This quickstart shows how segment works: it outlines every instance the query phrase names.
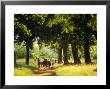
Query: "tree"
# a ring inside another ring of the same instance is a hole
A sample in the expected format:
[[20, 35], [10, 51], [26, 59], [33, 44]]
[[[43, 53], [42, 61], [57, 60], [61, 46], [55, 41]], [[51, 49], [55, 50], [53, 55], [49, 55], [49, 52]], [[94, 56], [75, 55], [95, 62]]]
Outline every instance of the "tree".
[[78, 57], [78, 49], [77, 40], [75, 39], [77, 39], [75, 35], [74, 36], [70, 38], [72, 39], [71, 42], [72, 52], [74, 60], [74, 63], [77, 64], [81, 63], [80, 59]]
[[[75, 21], [75, 25], [76, 25], [80, 32], [81, 38], [82, 38], [80, 42], [83, 46], [84, 47], [84, 51], [85, 61], [87, 63], [91, 63], [90, 53], [89, 49], [90, 51], [90, 45], [93, 44], [94, 44], [95, 40], [92, 35], [91, 37], [92, 34], [93, 36], [92, 32], [93, 34], [93, 25], [90, 24], [94, 22], [95, 24], [96, 22], [96, 20], [90, 20], [93, 18], [91, 17], [95, 15], [85, 14], [81, 14], [83, 15], [78, 15], [78, 16]], [[94, 34], [95, 36], [96, 34], [97, 33]]]
[[[75, 24], [76, 19], [74, 18], [77, 18], [77, 15], [66, 15], [67, 19], [68, 17], [66, 25], [67, 31], [66, 31], [68, 34], [68, 40], [67, 38], [68, 42], [69, 43], [70, 43], [72, 48], [72, 52], [74, 60], [75, 65], [76, 64], [79, 64], [80, 62], [79, 58], [78, 57], [78, 37], [77, 33], [78, 29], [76, 26], [76, 22]], [[67, 25], [67, 23], [68, 23], [68, 24]]]
[[[56, 40], [59, 44], [58, 55], [59, 55], [58, 57], [58, 61], [60, 64], [62, 60], [62, 56], [63, 57], [64, 63], [64, 64], [68, 64], [69, 62], [68, 63], [69, 58], [68, 47], [68, 39], [69, 35], [68, 30], [66, 24], [67, 24], [66, 21], [67, 23], [67, 18], [65, 18], [65, 15], [56, 15], [55, 22], [52, 26], [52, 30], [54, 31], [51, 31], [55, 33], [55, 38], [54, 36], [55, 42]], [[62, 54], [62, 49], [63, 51], [63, 55]], [[57, 18], [57, 22], [56, 24], [56, 20]]]
[[57, 45], [56, 49], [58, 50], [58, 63], [61, 63], [63, 58], [64, 64], [68, 64], [69, 63], [68, 61], [70, 57], [69, 56], [68, 45], [71, 44], [73, 57], [74, 59], [74, 63], [80, 63], [80, 60], [78, 56], [78, 50], [81, 48], [83, 48], [85, 57], [85, 61], [86, 63], [90, 63], [91, 62], [90, 55], [90, 51], [89, 53], [90, 47], [91, 45], [95, 45], [96, 43], [97, 36], [96, 31], [97, 33], [96, 26], [96, 15], [92, 14], [73, 14], [75, 15], [70, 14], [66, 15], [68, 14], [16, 14], [15, 17], [14, 22], [15, 32], [14, 41], [19, 43], [22, 42], [26, 45], [26, 64], [29, 64], [29, 51], [32, 47], [34, 41], [37, 40], [40, 48], [43, 45], [52, 47], [56, 45]]
[[40, 16], [39, 18], [39, 15], [27, 14], [15, 14], [14, 19], [14, 30], [15, 28], [14, 32], [15, 34], [14, 35], [14, 39], [15, 43], [18, 42], [19, 43], [24, 42], [24, 43], [26, 46], [26, 63], [28, 66], [29, 62], [29, 49], [32, 49], [33, 43], [38, 35], [38, 31], [41, 29], [41, 25], [42, 21]]
[[16, 54], [14, 50], [14, 67], [16, 64]]
[[[80, 60], [78, 58], [78, 48], [84, 47], [82, 48], [84, 48], [85, 62], [87, 63], [91, 63], [90, 52], [89, 53], [90, 47], [90, 46], [95, 44], [96, 43], [96, 39], [97, 39], [96, 37], [97, 35], [96, 24], [97, 26], [96, 22], [97, 24], [96, 19], [96, 15], [94, 14], [78, 14], [74, 15], [71, 15], [70, 20], [71, 24], [73, 24], [73, 31], [71, 33], [71, 38], [70, 36], [73, 55], [73, 56], [75, 60], [73, 61], [77, 60], [78, 63], [78, 60], [80, 64]], [[95, 35], [95, 39], [96, 38], [95, 40], [94, 37]], [[73, 38], [72, 36], [73, 34]]]
[[58, 62], [59, 64], [62, 63], [62, 55], [63, 57], [62, 52], [63, 49], [61, 45], [58, 50]]

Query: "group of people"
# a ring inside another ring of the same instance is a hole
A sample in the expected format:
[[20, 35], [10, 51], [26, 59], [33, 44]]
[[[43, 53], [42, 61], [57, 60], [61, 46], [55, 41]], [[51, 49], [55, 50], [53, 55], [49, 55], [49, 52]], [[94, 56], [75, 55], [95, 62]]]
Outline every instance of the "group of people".
[[53, 60], [49, 60], [45, 58], [45, 59], [40, 58], [36, 58], [37, 62], [38, 68], [45, 67], [46, 69], [46, 67], [50, 68], [53, 64], [54, 65], [55, 62], [56, 64], [56, 59], [55, 61]]

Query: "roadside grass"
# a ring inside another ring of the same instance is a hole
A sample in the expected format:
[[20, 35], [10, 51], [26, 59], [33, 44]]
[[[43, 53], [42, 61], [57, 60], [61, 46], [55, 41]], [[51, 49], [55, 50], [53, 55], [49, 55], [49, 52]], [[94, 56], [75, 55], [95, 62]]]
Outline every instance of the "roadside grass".
[[17, 76], [30, 76], [34, 75], [33, 71], [36, 70], [38, 70], [38, 68], [37, 68], [34, 60], [32, 59], [30, 59], [30, 61], [29, 65], [26, 65], [25, 63], [25, 59], [17, 59], [17, 61], [16, 59], [17, 63], [15, 67], [14, 68], [14, 75]]
[[[56, 74], [51, 76], [56, 76], [54, 75], [59, 76], [95, 76], [98, 74], [96, 73], [98, 72], [94, 71], [97, 67], [96, 62], [93, 60], [94, 63], [92, 64], [85, 64], [83, 59], [81, 60], [82, 64], [76, 65], [72, 63], [68, 65], [58, 64], [53, 65], [52, 67], [52, 71], [56, 72], [54, 73]], [[36, 71], [34, 70], [38, 70], [36, 63], [37, 64], [33, 59], [30, 59], [30, 61], [29, 65], [26, 65], [25, 63], [25, 59], [17, 59], [17, 64], [14, 68], [14, 75], [17, 76], [35, 76], [41, 75], [34, 72]], [[42, 74], [41, 74], [42, 77], [44, 75]], [[44, 76], [46, 73], [45, 71], [45, 73]]]
[[79, 65], [65, 65], [61, 67], [59, 67], [55, 69], [56, 75], [61, 76], [96, 76], [97, 74], [97, 72], [93, 70], [96, 69], [96, 64], [87, 64], [89, 65], [85, 64], [81, 64]]
[[56, 75], [61, 76], [97, 76], [97, 72], [95, 71], [94, 71], [97, 67], [96, 60], [92, 60], [92, 63], [94, 64], [85, 64], [85, 63], [84, 59], [81, 59], [81, 64], [76, 64], [78, 65], [73, 64], [73, 60], [70, 60], [71, 64], [67, 65], [65, 65], [59, 64], [61, 65], [57, 64], [52, 67], [55, 68]]

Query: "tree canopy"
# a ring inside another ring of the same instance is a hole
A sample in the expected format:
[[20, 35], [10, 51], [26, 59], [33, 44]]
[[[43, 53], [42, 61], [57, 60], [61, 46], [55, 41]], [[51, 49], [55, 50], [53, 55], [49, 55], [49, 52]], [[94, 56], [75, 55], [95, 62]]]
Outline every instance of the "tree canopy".
[[[79, 56], [79, 51], [83, 53], [84, 54], [85, 62], [87, 63], [91, 63], [90, 52], [90, 50], [91, 46], [96, 45], [97, 41], [97, 15], [95, 14], [15, 14], [14, 17], [14, 42], [19, 44], [23, 42], [26, 47], [26, 64], [29, 64], [29, 49], [32, 49], [33, 47], [33, 43], [34, 41], [35, 43], [36, 39], [39, 46], [40, 47], [44, 46], [42, 45], [48, 46], [57, 50], [58, 54], [58, 63], [62, 63], [63, 60], [65, 65], [69, 63], [70, 55], [69, 50], [71, 49], [73, 55], [74, 63], [81, 63]], [[72, 47], [69, 47], [70, 46]], [[46, 56], [46, 53], [45, 54]]]

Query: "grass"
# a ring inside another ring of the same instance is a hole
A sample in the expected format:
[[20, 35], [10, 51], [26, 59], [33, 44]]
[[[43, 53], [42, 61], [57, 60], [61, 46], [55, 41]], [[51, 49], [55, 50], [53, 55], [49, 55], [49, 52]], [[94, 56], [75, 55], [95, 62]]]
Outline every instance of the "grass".
[[61, 76], [96, 76], [97, 74], [95, 73], [97, 72], [93, 70], [96, 69], [96, 64], [86, 65], [87, 64], [82, 64], [80, 65], [71, 65], [59, 67], [55, 69], [56, 73], [56, 75]]
[[36, 66], [36, 65], [33, 59], [30, 59], [30, 64], [28, 65], [25, 64], [25, 59], [18, 59], [16, 60], [17, 64], [14, 68], [14, 75], [17, 76], [30, 76], [34, 75], [33, 71], [38, 69]]
[[[52, 76], [56, 76], [54, 75], [59, 76], [96, 76], [97, 74], [97, 72], [93, 70], [96, 69], [96, 63], [87, 65], [87, 63], [86, 65], [82, 59], [82, 64], [78, 65], [71, 64], [67, 65], [59, 64], [54, 64], [56, 65], [52, 66], [52, 70], [47, 70], [43, 72], [38, 70], [38, 69], [34, 60], [32, 59], [30, 59], [30, 65], [26, 65], [25, 62], [25, 60], [23, 59], [18, 59], [17, 62], [17, 66], [14, 67], [14, 75], [17, 76], [39, 76], [37, 75], [42, 76], [48, 75], [46, 76], [52, 75], [49, 73], [53, 73]], [[38, 72], [35, 72], [36, 71]]]
[[14, 75], [17, 76], [29, 76], [33, 75], [33, 70], [37, 70], [38, 68], [28, 65], [22, 64], [17, 64], [14, 69]]

